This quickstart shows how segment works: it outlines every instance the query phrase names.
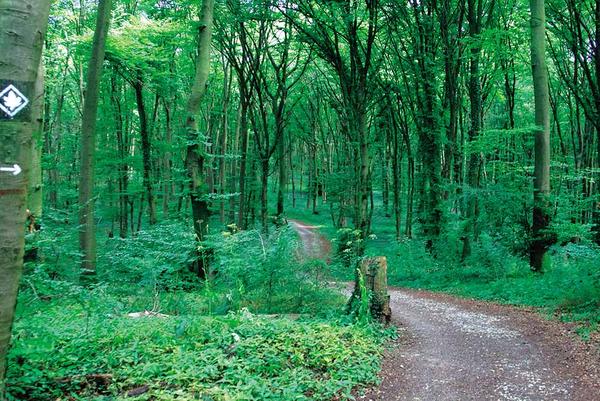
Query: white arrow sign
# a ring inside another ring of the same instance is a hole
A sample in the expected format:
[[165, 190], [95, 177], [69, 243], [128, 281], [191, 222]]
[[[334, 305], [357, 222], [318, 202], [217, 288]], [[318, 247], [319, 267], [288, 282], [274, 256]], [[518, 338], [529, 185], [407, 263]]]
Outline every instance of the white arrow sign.
[[20, 166], [17, 164], [15, 164], [11, 167], [0, 167], [0, 172], [10, 172], [15, 176], [19, 175], [20, 174], [22, 170]]

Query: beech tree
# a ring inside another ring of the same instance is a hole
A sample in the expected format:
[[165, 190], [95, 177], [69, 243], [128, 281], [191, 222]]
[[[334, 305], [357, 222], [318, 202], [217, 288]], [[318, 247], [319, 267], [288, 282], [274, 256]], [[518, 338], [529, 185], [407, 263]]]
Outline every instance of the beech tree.
[[548, 71], [546, 62], [545, 5], [544, 0], [530, 0], [531, 20], [531, 62], [534, 86], [535, 106], [535, 154], [533, 222], [533, 235], [530, 253], [530, 264], [533, 271], [542, 272], [544, 258], [549, 246], [553, 243], [552, 235], [548, 232], [550, 224], [550, 203], [549, 199], [550, 191], [550, 109]]
[[81, 141], [81, 169], [79, 181], [79, 214], [80, 234], [79, 239], [82, 256], [82, 274], [87, 275], [94, 275], [96, 270], [96, 230], [94, 218], [94, 210], [95, 196], [94, 192], [96, 149], [96, 125], [99, 93], [104, 61], [105, 49], [111, 13], [111, 0], [100, 0], [98, 6], [96, 25], [92, 47], [92, 54], [88, 64], [87, 82], [83, 106]]
[[202, 4], [198, 40], [198, 54], [196, 60], [196, 67], [195, 76], [187, 104], [184, 127], [187, 132], [188, 145], [186, 151], [185, 164], [189, 181], [189, 187], [194, 229], [198, 240], [202, 241], [206, 234], [208, 226], [208, 219], [210, 215], [208, 197], [204, 175], [204, 169], [205, 151], [202, 145], [203, 140], [197, 124], [197, 114], [206, 92], [206, 87], [210, 70], [210, 58], [213, 23], [214, 0], [204, 0]]
[[33, 135], [39, 124], [29, 102], [35, 98], [35, 90], [49, 15], [50, 1], [0, 0], [0, 51], [2, 58], [0, 65], [0, 164], [0, 255], [0, 399], [4, 399], [6, 364], [6, 355], [9, 345], [19, 283], [23, 263], [28, 181], [32, 163]]

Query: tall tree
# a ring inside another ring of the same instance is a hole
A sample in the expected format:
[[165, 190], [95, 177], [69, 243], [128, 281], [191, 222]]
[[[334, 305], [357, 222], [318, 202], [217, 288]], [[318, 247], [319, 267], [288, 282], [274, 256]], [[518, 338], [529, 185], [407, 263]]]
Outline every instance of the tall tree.
[[208, 220], [210, 215], [207, 191], [203, 173], [205, 156], [201, 143], [205, 142], [201, 140], [196, 116], [200, 109], [201, 103], [204, 97], [210, 70], [210, 57], [213, 23], [214, 0], [204, 0], [201, 10], [198, 41], [198, 54], [196, 60], [196, 69], [193, 84], [186, 108], [186, 116], [184, 127], [187, 132], [187, 144], [185, 163], [189, 181], [190, 198], [195, 232], [196, 236], [199, 241], [203, 240], [208, 227]]
[[530, 264], [532, 271], [542, 272], [544, 257], [552, 240], [548, 231], [550, 223], [549, 199], [550, 189], [550, 109], [548, 71], [546, 62], [545, 5], [544, 0], [530, 0], [531, 24], [531, 61], [534, 86], [535, 108], [535, 152], [533, 226], [533, 236], [530, 251]]
[[81, 140], [81, 167], [79, 183], [79, 222], [80, 226], [79, 239], [80, 248], [82, 255], [82, 274], [87, 275], [94, 275], [96, 270], [96, 233], [94, 217], [94, 207], [95, 199], [94, 192], [96, 148], [96, 125], [99, 93], [105, 53], [105, 47], [108, 34], [111, 12], [111, 0], [99, 0], [97, 16], [91, 56], [88, 67], [87, 76], [87, 83], [83, 110]]
[[0, 167], [6, 168], [0, 172], [0, 363], [0, 399], [4, 399], [5, 387], [6, 360], [23, 261], [27, 190], [32, 157], [32, 135], [37, 125], [34, 114], [24, 100], [34, 98], [34, 89], [40, 65], [41, 54], [47, 27], [50, 4], [50, 0], [0, 0], [0, 52], [2, 59], [0, 66], [0, 102], [3, 106], [0, 112]]

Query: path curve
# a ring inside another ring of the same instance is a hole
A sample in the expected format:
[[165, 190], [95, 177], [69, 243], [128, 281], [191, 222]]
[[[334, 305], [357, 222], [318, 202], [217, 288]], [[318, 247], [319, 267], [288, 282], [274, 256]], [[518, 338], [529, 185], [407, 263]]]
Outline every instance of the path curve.
[[405, 332], [399, 344], [387, 351], [381, 375], [382, 383], [378, 388], [368, 391], [363, 399], [369, 400], [476, 401], [490, 400], [515, 401], [600, 401], [599, 354], [592, 344], [584, 344], [565, 325], [545, 320], [532, 310], [456, 298], [451, 296], [420, 291], [390, 290], [393, 321]]
[[328, 263], [331, 250], [331, 243], [318, 231], [319, 227], [317, 226], [306, 224], [297, 220], [288, 220], [293, 229], [297, 232], [303, 245], [302, 252], [302, 256], [309, 259], [313, 258], [326, 260]]
[[[561, 401], [600, 401], [600, 353], [595, 343], [582, 343], [567, 325], [545, 320], [533, 310], [457, 298], [448, 295], [401, 289], [390, 289], [393, 322], [402, 331], [399, 341], [386, 351], [381, 372], [381, 385], [366, 392], [359, 399], [377, 401]], [[316, 227], [292, 221], [303, 242], [305, 253], [323, 257], [323, 239]]]

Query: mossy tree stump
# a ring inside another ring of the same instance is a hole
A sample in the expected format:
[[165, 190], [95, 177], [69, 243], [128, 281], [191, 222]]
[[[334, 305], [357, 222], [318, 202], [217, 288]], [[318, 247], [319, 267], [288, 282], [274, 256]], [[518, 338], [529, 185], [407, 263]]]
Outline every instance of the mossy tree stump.
[[[386, 257], [381, 256], [379, 257], [364, 258], [360, 263], [360, 272], [363, 278], [369, 300], [369, 306], [370, 312], [373, 318], [387, 324], [391, 319], [390, 297], [387, 290], [387, 261]], [[361, 301], [361, 290], [359, 284], [358, 276], [357, 278], [352, 297], [350, 301], [350, 305]]]

